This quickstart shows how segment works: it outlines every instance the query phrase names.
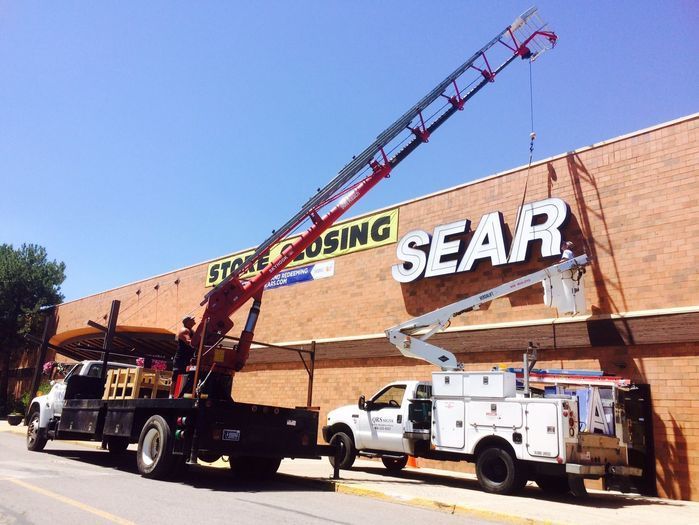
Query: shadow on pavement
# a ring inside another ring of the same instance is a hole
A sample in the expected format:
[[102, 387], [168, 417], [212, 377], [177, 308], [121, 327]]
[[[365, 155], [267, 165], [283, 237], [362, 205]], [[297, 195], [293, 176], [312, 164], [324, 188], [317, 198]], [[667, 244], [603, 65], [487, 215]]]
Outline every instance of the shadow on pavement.
[[[641, 496], [629, 496], [621, 494], [590, 493], [587, 498], [576, 498], [572, 494], [564, 495], [547, 494], [537, 487], [529, 484], [520, 494], [514, 496], [521, 496], [542, 501], [555, 501], [583, 507], [602, 508], [612, 509], [635, 506], [652, 505], [683, 506], [670, 501], [655, 499], [650, 500]], [[351, 472], [364, 472], [368, 474], [381, 476], [385, 479], [368, 478], [362, 479], [355, 478], [351, 481], [368, 482], [374, 484], [388, 483], [393, 484], [405, 483], [412, 484], [419, 482], [435, 487], [440, 486], [465, 490], [482, 491], [476, 479], [460, 478], [452, 477], [447, 474], [443, 475], [413, 470], [405, 470], [386, 476], [386, 469], [382, 467], [353, 467]]]
[[[332, 485], [320, 481], [282, 474], [278, 474], [268, 480], [246, 480], [236, 479], [228, 469], [214, 467], [202, 465], [182, 465], [167, 482], [185, 484], [194, 488], [215, 491], [256, 493], [255, 492], [302, 492], [314, 491], [318, 492], [334, 490]], [[136, 464], [136, 451], [127, 451], [120, 455], [114, 456], [106, 451], [98, 450], [54, 450], [46, 449], [44, 453], [66, 459], [112, 469], [139, 476]]]

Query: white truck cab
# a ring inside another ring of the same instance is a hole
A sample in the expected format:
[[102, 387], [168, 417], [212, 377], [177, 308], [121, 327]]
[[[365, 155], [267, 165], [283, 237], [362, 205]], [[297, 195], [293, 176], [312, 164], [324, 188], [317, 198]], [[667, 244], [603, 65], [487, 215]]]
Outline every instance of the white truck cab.
[[327, 424], [323, 429], [324, 438], [328, 442], [334, 439], [339, 440], [346, 452], [339, 467], [345, 469], [351, 467], [357, 454], [369, 457], [381, 457], [384, 464], [389, 470], [399, 470], [405, 466], [408, 455], [415, 455], [415, 441], [403, 435], [416, 429], [408, 416], [412, 401], [430, 401], [432, 389], [431, 382], [408, 380], [393, 382], [383, 387], [368, 400], [361, 396], [357, 404], [344, 406], [331, 411], [328, 415]]
[[[30, 450], [42, 450], [47, 440], [47, 431], [49, 424], [57, 422], [60, 418], [62, 411], [67, 387], [72, 377], [76, 376], [95, 377], [101, 377], [103, 361], [91, 360], [86, 360], [77, 363], [71, 368], [64, 379], [50, 382], [52, 387], [48, 394], [35, 397], [30, 404], [26, 417], [26, 423], [28, 427], [27, 436], [27, 445]], [[135, 368], [135, 365], [121, 363], [109, 362], [108, 369], [127, 368]]]

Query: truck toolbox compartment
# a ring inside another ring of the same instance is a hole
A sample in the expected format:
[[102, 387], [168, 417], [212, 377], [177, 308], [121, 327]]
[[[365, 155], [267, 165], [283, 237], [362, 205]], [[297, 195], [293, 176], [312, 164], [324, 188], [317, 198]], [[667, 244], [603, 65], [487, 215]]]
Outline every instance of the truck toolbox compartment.
[[102, 417], [105, 409], [103, 403], [92, 400], [67, 400], [63, 408], [58, 428], [59, 432], [94, 434], [98, 430], [100, 418]]
[[438, 397], [461, 397], [459, 396], [493, 398], [514, 397], [516, 393], [516, 379], [514, 373], [508, 372], [492, 371], [494, 372], [433, 372], [433, 396]]
[[110, 409], [106, 416], [103, 434], [107, 435], [127, 437], [131, 437], [134, 415], [134, 410], [118, 410]]

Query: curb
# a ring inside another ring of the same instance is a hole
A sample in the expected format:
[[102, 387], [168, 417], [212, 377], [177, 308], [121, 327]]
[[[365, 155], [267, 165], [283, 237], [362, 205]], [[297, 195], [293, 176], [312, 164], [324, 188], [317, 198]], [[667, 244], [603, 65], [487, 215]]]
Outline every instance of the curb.
[[457, 504], [448, 504], [435, 500], [420, 498], [411, 498], [388, 494], [377, 490], [360, 487], [330, 480], [329, 483], [333, 484], [335, 492], [359, 496], [368, 497], [379, 500], [449, 513], [483, 519], [508, 523], [515, 525], [564, 525], [563, 522], [525, 518], [504, 512], [490, 511]]

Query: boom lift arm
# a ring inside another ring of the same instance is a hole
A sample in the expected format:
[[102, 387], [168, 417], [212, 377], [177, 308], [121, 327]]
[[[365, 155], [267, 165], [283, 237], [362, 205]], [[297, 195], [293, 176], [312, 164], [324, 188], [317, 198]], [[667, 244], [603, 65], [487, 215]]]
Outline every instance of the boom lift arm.
[[[193, 345], [198, 348], [202, 340], [208, 344], [218, 340], [231, 330], [233, 323], [230, 317], [250, 299], [254, 299], [246, 324], [235, 352], [226, 352], [214, 358], [217, 367], [230, 372], [242, 369], [247, 360], [260, 307], [264, 285], [296, 258], [357, 201], [384, 178], [388, 178], [392, 169], [396, 166], [421, 144], [428, 142], [430, 135], [457, 111], [462, 110], [466, 102], [486, 85], [493, 82], [498, 74], [518, 57], [531, 60], [555, 45], [557, 38], [539, 18], [535, 8], [531, 8], [509, 25], [441, 82], [401, 117], [378, 136], [374, 142], [345, 166], [331, 182], [321, 189], [285, 224], [260, 245], [252, 255], [206, 295], [201, 305], [206, 307], [193, 338]], [[279, 255], [255, 275], [246, 280], [243, 276], [255, 266], [263, 266], [271, 248], [305, 224], [311, 224], [298, 238], [284, 247]], [[475, 79], [467, 84], [466, 74], [474, 72]], [[490, 68], [493, 59], [501, 60], [496, 68]], [[505, 57], [496, 57], [497, 51]]]
[[497, 298], [502, 297], [544, 281], [550, 286], [553, 279], [569, 280], [562, 285], [569, 287], [570, 295], [567, 305], [569, 310], [576, 313], [574, 298], [582, 276], [584, 266], [589, 263], [586, 254], [577, 257], [530, 274], [476, 295], [461, 300], [405, 322], [387, 330], [386, 334], [389, 340], [404, 356], [424, 360], [445, 370], [459, 370], [463, 368], [452, 352], [426, 342], [431, 336], [446, 329], [454, 317], [473, 310]]

